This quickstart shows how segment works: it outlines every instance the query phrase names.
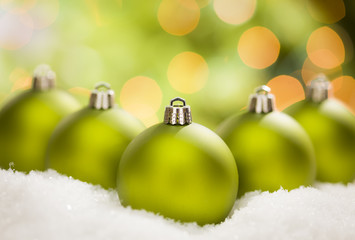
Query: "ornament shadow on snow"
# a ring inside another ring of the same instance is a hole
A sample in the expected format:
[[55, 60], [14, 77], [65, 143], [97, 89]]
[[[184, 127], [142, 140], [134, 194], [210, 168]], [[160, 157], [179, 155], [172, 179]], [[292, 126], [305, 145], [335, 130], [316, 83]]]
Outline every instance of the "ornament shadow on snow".
[[135, 118], [115, 104], [115, 94], [108, 83], [100, 82], [95, 87], [90, 96], [88, 107], [85, 108], [69, 116], [61, 122], [55, 130], [50, 141], [47, 153], [47, 167], [55, 169], [59, 172], [93, 184], [99, 184], [105, 188], [115, 188], [117, 168], [121, 157], [124, 150], [130, 141], [144, 129], [143, 125]]
[[294, 119], [287, 115], [276, 110], [275, 105], [275, 99], [274, 95], [270, 93], [271, 89], [265, 85], [256, 89], [255, 94], [250, 95], [249, 104], [247, 110], [232, 116], [223, 122], [216, 131], [228, 145], [234, 155], [239, 171], [239, 188], [238, 197], [242, 196], [246, 192], [257, 190], [268, 191], [275, 191], [282, 187], [285, 189], [293, 189], [303, 185], [311, 185], [315, 177], [315, 165], [313, 149], [309, 138], [304, 130]]
[[232, 154], [221, 138], [209, 129], [192, 121], [190, 107], [186, 105], [185, 100], [181, 98], [174, 98], [166, 108], [163, 123], [157, 124], [145, 130], [129, 144], [122, 157], [118, 170], [117, 188], [120, 199], [124, 206], [130, 206], [135, 209], [145, 209], [179, 221], [188, 222], [196, 222], [201, 225], [221, 222], [227, 217], [232, 208], [235, 201], [238, 189], [238, 171]]
[[306, 95], [306, 99], [295, 104], [284, 110], [287, 113], [294, 117], [303, 127], [307, 132], [311, 139], [316, 153], [317, 173], [317, 180], [327, 182], [338, 182], [347, 183], [355, 180], [355, 149], [354, 145], [355, 139], [355, 117], [341, 102], [333, 98], [328, 98], [328, 93], [330, 89], [329, 79], [323, 74], [316, 77], [307, 88]]
[[44, 170], [45, 166], [45, 150], [51, 133], [60, 120], [67, 115], [77, 110], [80, 106], [76, 99], [66, 92], [55, 88], [56, 75], [48, 65], [42, 64], [35, 69], [33, 78], [32, 89], [23, 92], [8, 101], [1, 110], [0, 115], [0, 166], [6, 169], [10, 167], [16, 170], [28, 172], [32, 170]]

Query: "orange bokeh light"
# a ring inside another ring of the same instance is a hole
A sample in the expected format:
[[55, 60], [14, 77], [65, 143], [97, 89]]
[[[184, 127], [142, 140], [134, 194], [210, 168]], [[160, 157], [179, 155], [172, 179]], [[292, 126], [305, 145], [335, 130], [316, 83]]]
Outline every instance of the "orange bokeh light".
[[31, 74], [24, 69], [20, 68], [17, 68], [13, 70], [10, 75], [10, 81], [14, 83], [13, 84], [11, 91], [12, 92], [19, 90], [25, 90], [31, 88], [32, 81], [32, 77]]
[[256, 6], [256, 0], [214, 0], [214, 9], [218, 17], [223, 21], [230, 24], [234, 24], [236, 25], [241, 24], [249, 20], [254, 14]]
[[127, 81], [124, 85], [121, 91], [120, 96], [120, 102], [123, 108], [130, 113], [138, 118], [144, 123], [153, 123], [152, 119], [156, 119], [156, 113], [160, 107], [162, 102], [162, 92], [159, 86], [156, 81], [150, 78], [143, 76], [137, 76]]
[[333, 80], [331, 83], [332, 88], [334, 97], [338, 99], [348, 106], [354, 114], [355, 112], [355, 80], [353, 77], [349, 76], [342, 76]]
[[198, 4], [197, 4], [195, 0], [162, 0], [158, 10], [158, 20], [162, 28], [167, 32], [173, 35], [181, 36], [189, 33], [194, 30], [197, 26], [199, 22], [200, 16], [200, 8]]
[[302, 77], [303, 80], [306, 85], [309, 85], [312, 80], [320, 74], [324, 74], [330, 78], [341, 76], [343, 72], [342, 70], [342, 66], [340, 65], [335, 68], [331, 69], [324, 69], [317, 66], [313, 64], [311, 60], [308, 58], [307, 58], [304, 63], [301, 71]]
[[343, 18], [345, 17], [346, 12], [345, 5], [343, 1], [344, 0], [308, 0], [307, 3], [307, 7], [310, 14], [314, 19], [322, 23], [328, 24], [332, 24], [337, 22]]
[[273, 64], [277, 59], [279, 55], [280, 49], [280, 43], [276, 36], [268, 29], [264, 27], [257, 26], [249, 29], [244, 32], [241, 37], [238, 44], [238, 52], [243, 62], [247, 65], [254, 68], [258, 69], [262, 69], [267, 67]]
[[277, 109], [281, 111], [283, 110], [294, 103], [302, 100], [305, 99], [305, 93], [303, 88], [299, 81], [295, 78], [287, 75], [280, 75], [270, 80], [267, 85], [271, 88], [271, 93], [275, 95], [276, 105]]
[[170, 63], [168, 69], [167, 75], [170, 83], [174, 89], [180, 92], [189, 94], [194, 93], [202, 89], [205, 85], [208, 79], [209, 71], [208, 66], [203, 57], [196, 53], [192, 52], [183, 52], [174, 57]]
[[318, 66], [322, 68], [329, 69], [334, 68], [340, 65], [344, 62], [345, 56], [345, 48], [342, 40], [338, 34], [335, 31], [328, 27], [322, 27], [315, 30], [311, 35], [308, 40], [307, 45], [307, 52], [308, 56], [313, 63]]

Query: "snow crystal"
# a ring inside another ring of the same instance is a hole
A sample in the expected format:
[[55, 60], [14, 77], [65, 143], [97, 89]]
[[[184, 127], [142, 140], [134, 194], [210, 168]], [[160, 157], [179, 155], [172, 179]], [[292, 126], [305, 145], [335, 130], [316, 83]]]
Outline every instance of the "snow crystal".
[[237, 200], [230, 217], [220, 224], [200, 227], [193, 223], [187, 224], [178, 223], [154, 214], [122, 207], [119, 202], [117, 194], [114, 190], [110, 191], [59, 174], [54, 171], [38, 172], [34, 171], [26, 175], [22, 173], [9, 170], [0, 170], [0, 240], [21, 239], [43, 239], [47, 240], [58, 239], [155, 239], [205, 239], [338, 239], [355, 239], [355, 183], [346, 185], [338, 184], [318, 184], [314, 187], [301, 188], [290, 191], [281, 189], [274, 193], [262, 192], [255, 192], [247, 193], [242, 199]]

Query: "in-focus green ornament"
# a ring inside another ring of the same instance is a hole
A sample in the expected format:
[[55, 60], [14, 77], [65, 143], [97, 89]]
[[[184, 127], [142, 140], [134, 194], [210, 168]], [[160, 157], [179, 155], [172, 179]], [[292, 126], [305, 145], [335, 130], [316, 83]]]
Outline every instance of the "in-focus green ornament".
[[[117, 106], [114, 102], [114, 92], [107, 83], [99, 83], [91, 94], [89, 106], [69, 116], [62, 121], [55, 130], [51, 138], [48, 149], [47, 160], [48, 167], [56, 170], [61, 173], [68, 175], [80, 180], [95, 184], [99, 184], [106, 188], [115, 188], [117, 169], [119, 162], [124, 150], [132, 139], [141, 132], [144, 128], [141, 122], [125, 111]], [[105, 87], [105, 90], [99, 90]]]
[[251, 95], [248, 111], [233, 116], [222, 123], [217, 132], [225, 141], [230, 148], [235, 158], [239, 172], [239, 189], [238, 196], [242, 196], [246, 192], [257, 190], [268, 191], [273, 191], [278, 190], [281, 186], [285, 189], [293, 189], [303, 185], [308, 185], [312, 184], [315, 178], [315, 163], [314, 154], [310, 140], [306, 133], [296, 121], [287, 115], [281, 112], [275, 111], [274, 96], [268, 92], [271, 90], [266, 86], [262, 86], [256, 90], [256, 94]]
[[45, 151], [51, 134], [55, 127], [62, 118], [80, 108], [79, 103], [70, 95], [64, 91], [55, 89], [55, 74], [48, 65], [41, 65], [36, 68], [34, 73], [32, 89], [25, 92], [12, 99], [4, 105], [0, 113], [0, 167], [7, 169], [11, 163], [13, 169], [28, 172], [32, 170], [45, 170]]
[[[201, 225], [221, 222], [227, 217], [234, 204], [238, 189], [238, 171], [232, 154], [223, 140], [212, 131], [205, 127], [191, 121], [190, 107], [185, 105], [185, 101], [180, 98], [176, 98], [171, 101], [171, 106], [166, 107], [164, 123], [157, 124], [149, 128], [135, 138], [129, 145], [125, 151], [118, 169], [118, 193], [123, 206], [130, 206], [135, 209], [145, 209], [179, 221], [188, 222], [196, 222]], [[173, 104], [178, 101], [182, 101], [182, 105]]]
[[302, 125], [309, 135], [314, 145], [316, 155], [317, 171], [317, 180], [328, 182], [341, 182], [345, 183], [350, 182], [355, 179], [355, 118], [345, 106], [340, 102], [334, 99], [328, 99], [328, 93], [329, 83], [325, 76], [323, 74], [311, 82], [307, 89], [306, 99], [295, 104], [284, 110], [291, 115]]

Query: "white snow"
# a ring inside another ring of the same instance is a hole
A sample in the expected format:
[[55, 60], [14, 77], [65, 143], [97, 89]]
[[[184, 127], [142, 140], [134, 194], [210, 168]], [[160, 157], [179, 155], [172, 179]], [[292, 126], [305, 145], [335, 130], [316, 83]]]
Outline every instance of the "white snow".
[[319, 184], [315, 187], [301, 188], [289, 192], [282, 189], [274, 193], [262, 192], [255, 192], [249, 193], [240, 200], [236, 201], [236, 205], [229, 218], [222, 224], [200, 227], [195, 224], [181, 224], [154, 214], [122, 207], [115, 191], [110, 191], [60, 175], [54, 171], [38, 172], [33, 171], [28, 175], [10, 170], [0, 170], [0, 240], [17, 239], [35, 240], [70, 239], [156, 239], [204, 239], [303, 239], [355, 239], [355, 183], [346, 185], [336, 184]]

